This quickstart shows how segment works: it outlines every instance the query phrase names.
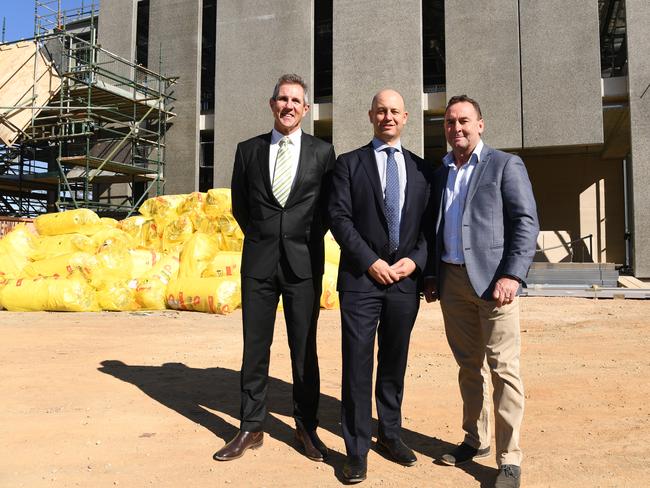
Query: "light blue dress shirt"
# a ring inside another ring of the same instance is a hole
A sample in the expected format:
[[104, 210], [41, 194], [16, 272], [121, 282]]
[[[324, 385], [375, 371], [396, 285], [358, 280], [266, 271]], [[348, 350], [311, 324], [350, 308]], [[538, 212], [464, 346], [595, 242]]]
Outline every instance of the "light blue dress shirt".
[[449, 152], [443, 159], [443, 163], [449, 168], [444, 197], [444, 219], [443, 238], [444, 248], [441, 258], [444, 262], [455, 264], [461, 264], [465, 262], [464, 258], [462, 238], [462, 219], [470, 180], [476, 165], [480, 163], [480, 155], [484, 145], [484, 141], [480, 140], [471, 155], [469, 161], [458, 168], [455, 163], [453, 152]]
[[397, 165], [398, 170], [400, 194], [399, 201], [399, 215], [401, 216], [405, 199], [406, 179], [406, 170], [404, 157], [401, 145], [401, 141], [397, 141], [397, 143], [392, 146], [375, 137], [372, 141], [372, 145], [374, 150], [382, 191], [382, 195], [385, 199], [386, 178], [387, 154], [385, 150], [388, 146], [396, 149], [394, 155]]

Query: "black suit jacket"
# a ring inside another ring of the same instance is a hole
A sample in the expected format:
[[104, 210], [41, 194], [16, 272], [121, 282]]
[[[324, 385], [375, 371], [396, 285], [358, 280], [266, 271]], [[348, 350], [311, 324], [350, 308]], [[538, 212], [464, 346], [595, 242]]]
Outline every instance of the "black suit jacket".
[[329, 176], [335, 164], [335, 155], [332, 145], [303, 132], [298, 167], [286, 205], [282, 207], [273, 195], [269, 169], [269, 156], [271, 133], [260, 135], [238, 144], [236, 153], [231, 185], [233, 214], [244, 234], [241, 275], [261, 279], [267, 278], [276, 271], [282, 248], [293, 272], [301, 279], [323, 274], [324, 258], [323, 236], [327, 230], [325, 200]]
[[384, 288], [369, 276], [367, 269], [379, 258], [391, 263], [405, 257], [411, 258], [418, 268], [412, 275], [396, 284], [402, 292], [417, 292], [420, 272], [425, 266], [427, 258], [427, 243], [423, 229], [433, 224], [430, 199], [431, 168], [424, 160], [403, 148], [407, 178], [405, 197], [401, 218], [399, 247], [393, 260], [388, 251], [388, 228], [384, 210], [383, 194], [372, 143], [339, 157], [333, 175], [329, 210], [332, 232], [341, 248], [341, 253], [337, 289], [341, 291], [369, 291]]

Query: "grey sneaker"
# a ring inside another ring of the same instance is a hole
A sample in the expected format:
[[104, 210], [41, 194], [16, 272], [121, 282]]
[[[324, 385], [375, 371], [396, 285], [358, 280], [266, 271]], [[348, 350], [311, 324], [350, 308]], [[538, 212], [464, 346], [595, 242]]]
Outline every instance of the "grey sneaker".
[[455, 466], [463, 464], [477, 458], [483, 458], [489, 455], [490, 451], [490, 447], [488, 447], [481, 449], [474, 448], [464, 442], [455, 447], [450, 453], [442, 454], [441, 460], [443, 463], [451, 466]]
[[516, 465], [505, 464], [502, 465], [496, 478], [494, 488], [520, 488], [521, 472], [521, 468]]

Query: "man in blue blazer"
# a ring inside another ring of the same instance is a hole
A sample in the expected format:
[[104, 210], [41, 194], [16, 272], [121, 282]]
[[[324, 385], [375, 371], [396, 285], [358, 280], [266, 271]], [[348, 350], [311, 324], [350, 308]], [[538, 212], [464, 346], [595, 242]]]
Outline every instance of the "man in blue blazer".
[[410, 335], [419, 308], [418, 281], [426, 263], [427, 247], [424, 230], [431, 220], [429, 201], [431, 172], [426, 162], [401, 146], [400, 135], [408, 117], [401, 94], [393, 90], [382, 90], [374, 96], [369, 114], [375, 132], [371, 143], [339, 157], [334, 171], [329, 206], [332, 233], [341, 247], [341, 255], [337, 288], [339, 292], [342, 324], [342, 426], [347, 455], [343, 473], [348, 482], [359, 482], [366, 478], [368, 452], [370, 447], [373, 356], [375, 336], [378, 336], [378, 361], [375, 394], [379, 423], [377, 446], [387, 457], [408, 467], [416, 462], [415, 453], [401, 441], [401, 407]]
[[451, 452], [443, 455], [442, 461], [451, 465], [461, 464], [474, 458], [487, 456], [490, 450], [489, 439], [480, 433], [488, 431], [480, 422], [486, 421], [482, 413], [485, 383], [480, 369], [487, 359], [494, 389], [494, 400], [497, 462], [500, 468], [495, 484], [497, 488], [519, 487], [522, 454], [519, 445], [519, 435], [524, 406], [524, 392], [519, 372], [520, 336], [518, 292], [534, 256], [539, 228], [533, 192], [524, 164], [518, 156], [490, 148], [481, 141], [484, 124], [479, 103], [464, 95], [450, 98], [445, 113], [445, 135], [451, 149], [434, 175], [432, 191], [435, 211], [437, 215], [426, 274], [433, 276], [425, 281], [425, 296], [429, 302], [440, 297], [447, 339], [459, 367], [459, 383], [463, 404], [464, 441]]

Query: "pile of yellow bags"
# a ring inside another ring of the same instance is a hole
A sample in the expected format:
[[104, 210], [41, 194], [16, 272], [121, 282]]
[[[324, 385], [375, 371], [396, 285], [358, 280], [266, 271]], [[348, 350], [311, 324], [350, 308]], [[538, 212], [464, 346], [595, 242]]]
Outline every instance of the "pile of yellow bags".
[[[144, 202], [138, 215], [119, 221], [100, 217], [88, 208], [38, 216], [34, 222], [35, 231], [24, 224], [18, 225], [0, 241], [0, 308], [15, 311], [37, 311], [159, 310], [167, 308], [227, 314], [241, 305], [240, 272], [243, 235], [231, 212], [230, 189], [214, 189], [207, 192], [155, 197]], [[339, 247], [329, 233], [326, 237], [326, 258], [321, 307], [338, 308], [338, 296], [336, 292], [336, 276], [339, 258]]]

